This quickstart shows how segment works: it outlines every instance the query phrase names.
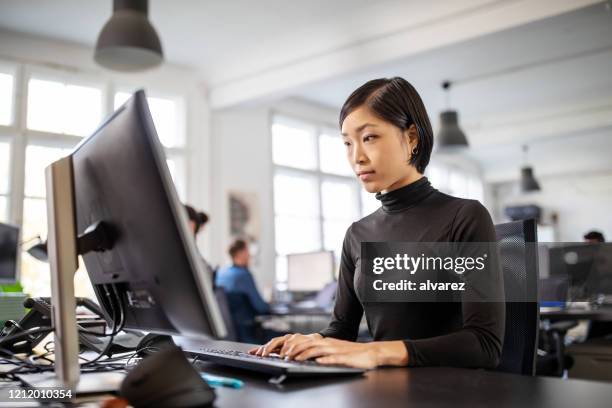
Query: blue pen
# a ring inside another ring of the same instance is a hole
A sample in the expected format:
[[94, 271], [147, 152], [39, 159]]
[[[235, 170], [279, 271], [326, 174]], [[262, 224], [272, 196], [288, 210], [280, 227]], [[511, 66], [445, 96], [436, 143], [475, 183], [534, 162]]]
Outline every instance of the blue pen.
[[218, 387], [222, 386], [229, 387], [237, 389], [242, 388], [244, 384], [242, 380], [232, 378], [216, 376], [208, 375], [210, 374], [200, 373], [201, 377], [212, 387]]

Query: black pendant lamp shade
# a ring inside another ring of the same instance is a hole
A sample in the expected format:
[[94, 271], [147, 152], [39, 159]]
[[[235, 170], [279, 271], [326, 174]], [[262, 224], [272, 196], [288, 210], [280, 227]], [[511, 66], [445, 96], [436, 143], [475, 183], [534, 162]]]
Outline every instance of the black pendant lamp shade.
[[468, 143], [466, 136], [460, 128], [458, 124], [458, 115], [456, 111], [449, 110], [441, 113], [440, 116], [440, 128], [437, 139], [438, 146], [442, 148], [467, 147]]
[[[539, 184], [534, 175], [533, 169], [534, 168], [526, 164], [521, 168], [520, 186], [522, 192], [527, 192], [540, 191], [541, 189]], [[523, 144], [522, 148], [524, 156], [524, 162], [527, 163], [528, 146]]]
[[526, 192], [538, 191], [541, 189], [539, 183], [535, 178], [533, 172], [533, 168], [528, 166], [521, 169], [521, 191]]
[[[458, 119], [458, 112], [449, 109], [440, 113], [440, 129], [437, 136], [437, 144], [438, 148], [446, 150], [449, 149], [468, 147], [468, 142], [465, 135], [459, 126]], [[442, 87], [446, 94], [447, 104], [447, 108], [448, 108], [450, 97], [450, 91], [451, 81], [443, 81]]]
[[163, 54], [161, 45], [158, 35], [148, 19], [148, 0], [113, 0], [113, 14], [104, 26], [97, 40], [94, 58], [97, 63], [112, 70], [128, 72], [140, 71], [152, 68], [159, 65], [163, 62]]

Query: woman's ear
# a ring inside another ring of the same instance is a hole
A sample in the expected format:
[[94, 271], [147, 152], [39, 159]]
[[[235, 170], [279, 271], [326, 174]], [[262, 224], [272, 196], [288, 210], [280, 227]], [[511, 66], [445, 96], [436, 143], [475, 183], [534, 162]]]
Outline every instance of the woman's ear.
[[419, 140], [419, 133], [417, 128], [415, 124], [412, 124], [407, 130], [408, 136], [408, 140], [411, 151], [415, 150], [417, 148]]

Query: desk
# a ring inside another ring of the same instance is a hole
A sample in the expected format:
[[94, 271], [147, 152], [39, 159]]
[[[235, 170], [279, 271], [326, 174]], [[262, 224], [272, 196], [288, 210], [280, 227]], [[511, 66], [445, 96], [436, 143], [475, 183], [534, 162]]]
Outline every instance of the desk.
[[603, 321], [612, 322], [612, 307], [604, 307], [606, 308], [592, 309], [588, 310], [582, 309], [568, 309], [552, 310], [540, 311], [540, 319], [559, 320], [580, 320]]
[[[479, 370], [448, 368], [393, 368], [373, 370], [360, 377], [328, 378], [289, 380], [280, 387], [269, 384], [265, 375], [220, 366], [200, 361], [197, 366], [208, 373], [240, 378], [246, 385], [241, 389], [217, 388], [216, 408], [234, 407], [253, 408], [267, 407], [300, 408], [341, 408], [382, 407], [386, 408], [405, 407], [518, 407], [558, 408], [563, 407], [606, 407], [612, 400], [612, 386], [608, 383], [578, 380], [530, 377]], [[210, 341], [204, 346], [222, 349], [247, 350], [251, 345], [230, 342]]]
[[[239, 378], [245, 382], [244, 388], [237, 390], [226, 388], [217, 389], [216, 407], [253, 407], [314, 408], [407, 407], [535, 407], [543, 408], [578, 407], [606, 407], [612, 400], [612, 385], [600, 382], [531, 377], [478, 370], [447, 368], [391, 368], [369, 371], [365, 376], [340, 379], [327, 379], [289, 380], [282, 386], [278, 387], [267, 383], [267, 377], [246, 371], [232, 369], [208, 363], [201, 363], [200, 368], [210, 373]], [[224, 342], [224, 346], [245, 351], [249, 346], [243, 344]]]

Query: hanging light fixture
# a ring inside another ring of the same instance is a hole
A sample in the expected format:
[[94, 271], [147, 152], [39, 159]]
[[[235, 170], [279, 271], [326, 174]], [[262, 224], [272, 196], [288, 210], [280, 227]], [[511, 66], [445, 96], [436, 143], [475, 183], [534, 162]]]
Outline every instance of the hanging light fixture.
[[447, 110], [440, 113], [440, 129], [437, 136], [437, 144], [440, 149], [457, 148], [461, 148], [468, 147], [468, 142], [465, 135], [459, 126], [458, 121], [458, 113], [454, 110], [450, 110], [450, 105], [449, 101], [450, 97], [450, 91], [451, 81], [443, 81], [442, 86], [446, 94], [446, 100]]
[[100, 33], [96, 44], [94, 58], [97, 63], [107, 68], [118, 71], [130, 72], [146, 70], [157, 66], [163, 62], [163, 54], [161, 45], [158, 35], [148, 19], [148, 0], [113, 0], [113, 13], [111, 17], [106, 23]]
[[524, 192], [541, 191], [540, 185], [534, 176], [533, 168], [527, 164], [527, 155], [528, 149], [527, 145], [523, 145], [522, 149], [524, 154], [524, 165], [521, 169], [521, 175], [520, 179], [521, 191]]

